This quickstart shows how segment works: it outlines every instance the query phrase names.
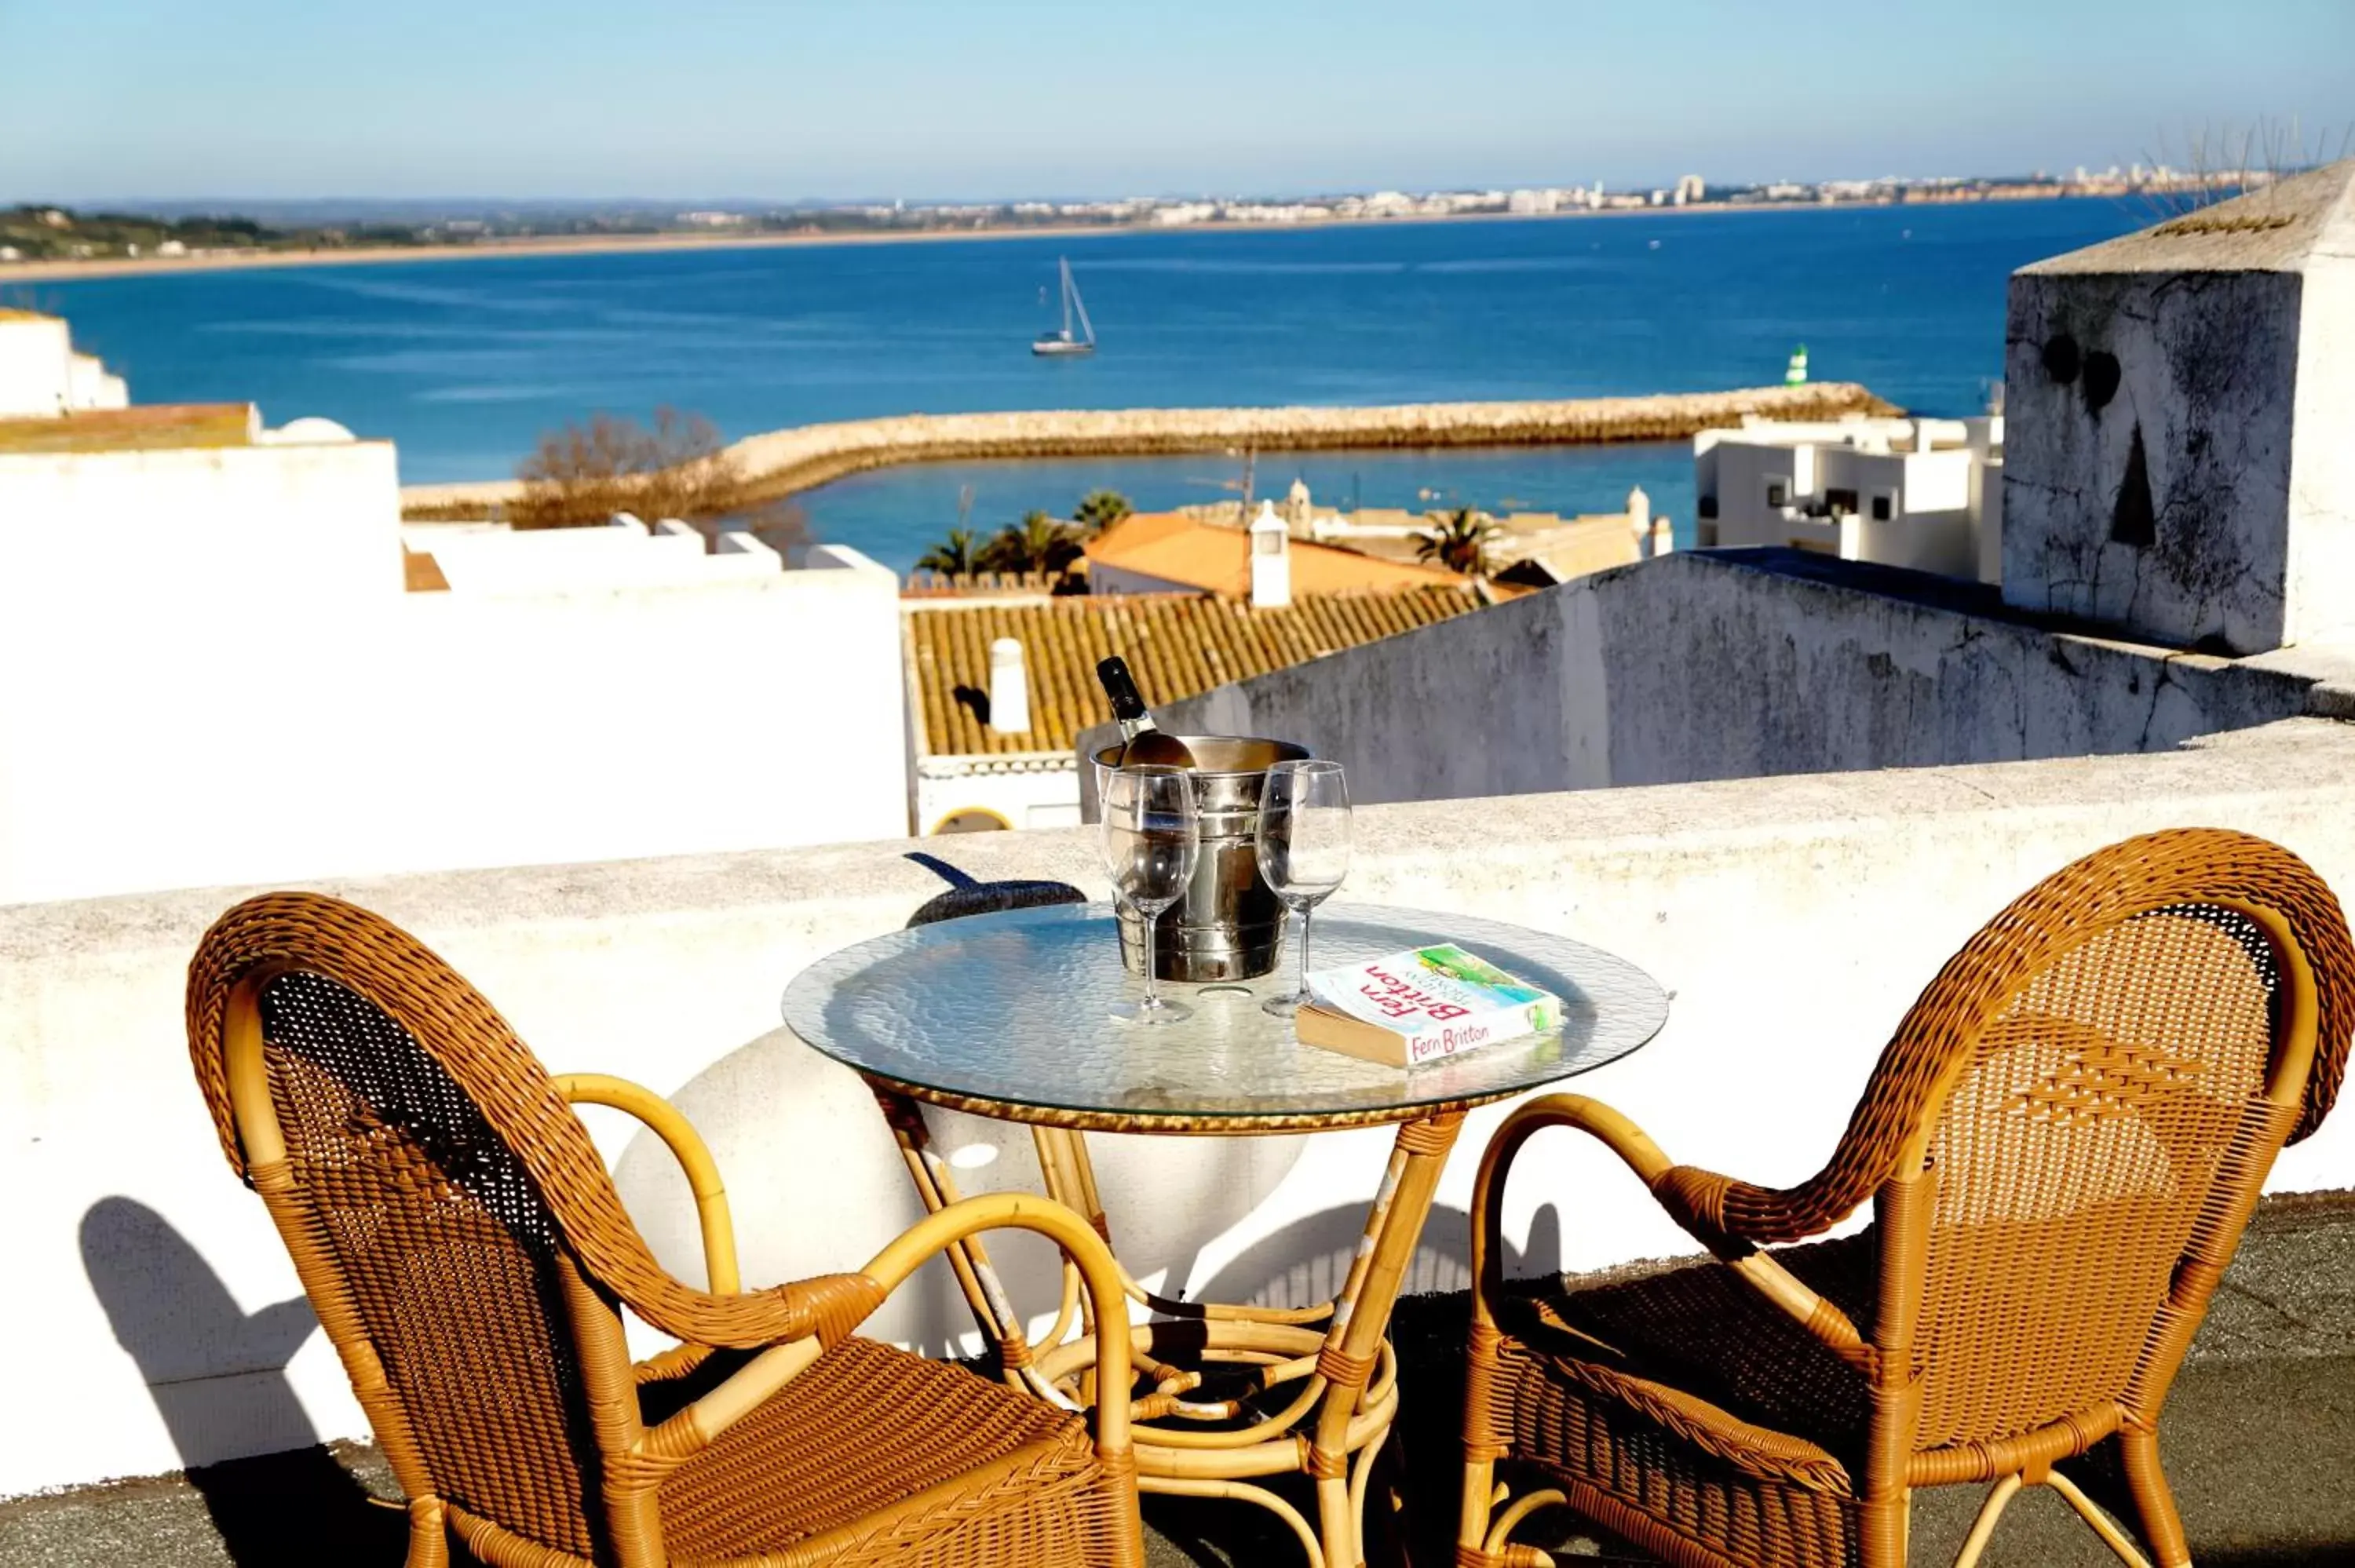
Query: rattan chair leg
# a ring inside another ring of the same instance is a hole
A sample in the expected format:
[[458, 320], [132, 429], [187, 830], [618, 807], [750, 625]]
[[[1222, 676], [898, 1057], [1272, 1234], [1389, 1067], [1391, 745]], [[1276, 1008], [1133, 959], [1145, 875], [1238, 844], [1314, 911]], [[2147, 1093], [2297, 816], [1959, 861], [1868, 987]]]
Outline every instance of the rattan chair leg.
[[449, 1568], [449, 1532], [444, 1507], [437, 1497], [412, 1499], [408, 1505], [410, 1530], [405, 1568]]
[[2159, 1461], [2156, 1432], [2129, 1425], [2118, 1434], [2123, 1467], [2131, 1496], [2138, 1512], [2143, 1538], [2161, 1568], [2190, 1568], [2191, 1558], [2179, 1515]]
[[1325, 1542], [1327, 1562], [1332, 1568], [1362, 1568], [1362, 1556], [1349, 1504], [1349, 1488], [1346, 1476], [1318, 1478], [1316, 1482], [1320, 1532]]
[[[1466, 1461], [1463, 1478], [1457, 1541], [1459, 1563], [1468, 1554], [1484, 1554], [1492, 1510], [1501, 1490], [1494, 1482], [1494, 1460], [1480, 1458]], [[1470, 1374], [1476, 1378], [1482, 1374], [1476, 1365]]]
[[[2046, 1483], [2062, 1494], [2084, 1521], [2129, 1568], [2152, 1568], [2151, 1564], [2123, 1530], [2066, 1476], [2056, 1470], [2048, 1475]], [[2182, 1562], [2188, 1564], [2188, 1554]]]

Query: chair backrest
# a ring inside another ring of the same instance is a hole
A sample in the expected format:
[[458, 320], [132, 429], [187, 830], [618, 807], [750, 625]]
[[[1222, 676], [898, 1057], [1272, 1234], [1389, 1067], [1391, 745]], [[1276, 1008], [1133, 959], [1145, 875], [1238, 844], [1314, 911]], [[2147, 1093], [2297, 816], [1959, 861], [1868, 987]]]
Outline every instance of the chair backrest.
[[2238, 833], [2192, 829], [2127, 842], [2078, 862], [2022, 896], [1959, 953], [1908, 1015], [1859, 1107], [1850, 1141], [1876, 1129], [1892, 1178], [1925, 1165], [1932, 1190], [1918, 1254], [1883, 1239], [1883, 1303], [1911, 1298], [1911, 1369], [1921, 1388], [1915, 1450], [2007, 1439], [2120, 1407], [2158, 1404], [2283, 1143], [2318, 1126], [2336, 1094], [2355, 1016], [2355, 950], [2335, 898], [2309, 868], [2280, 847]]
[[191, 967], [188, 1006], [193, 1058], [230, 1162], [262, 1192], [403, 1486], [548, 1548], [593, 1557], [602, 1521], [593, 1400], [632, 1400], [627, 1361], [582, 1351], [582, 1323], [581, 1273], [547, 1183], [603, 1185], [604, 1173], [587, 1136], [538, 1063], [473, 989], [405, 934], [353, 906], [306, 895], [272, 895], [234, 908], [209, 931]]

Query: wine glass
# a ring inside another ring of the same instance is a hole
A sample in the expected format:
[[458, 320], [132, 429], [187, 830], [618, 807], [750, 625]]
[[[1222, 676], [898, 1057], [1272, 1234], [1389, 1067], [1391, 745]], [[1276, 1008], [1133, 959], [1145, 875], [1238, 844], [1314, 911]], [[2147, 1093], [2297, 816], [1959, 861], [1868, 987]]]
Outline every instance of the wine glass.
[[1101, 773], [1101, 852], [1117, 897], [1144, 917], [1146, 993], [1142, 999], [1117, 1002], [1110, 1009], [1112, 1017], [1142, 1024], [1171, 1024], [1190, 1016], [1193, 1010], [1186, 1003], [1164, 1000], [1158, 991], [1156, 934], [1158, 916], [1182, 896], [1192, 876], [1199, 849], [1199, 823], [1192, 777], [1186, 769], [1141, 764]]
[[1290, 1017], [1308, 1000], [1310, 911], [1339, 887], [1349, 866], [1352, 835], [1350, 805], [1342, 765], [1329, 760], [1292, 760], [1273, 764], [1264, 779], [1258, 818], [1256, 856], [1262, 876], [1282, 902], [1300, 916], [1298, 986], [1293, 994], [1271, 998], [1262, 1003], [1265, 1012]]

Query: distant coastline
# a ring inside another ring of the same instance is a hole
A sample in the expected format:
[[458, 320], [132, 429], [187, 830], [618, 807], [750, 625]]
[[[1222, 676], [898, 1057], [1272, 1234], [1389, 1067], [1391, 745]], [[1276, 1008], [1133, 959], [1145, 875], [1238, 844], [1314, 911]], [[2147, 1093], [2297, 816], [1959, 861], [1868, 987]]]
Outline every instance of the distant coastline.
[[1205, 220], [1183, 225], [1112, 224], [995, 225], [977, 228], [711, 235], [678, 229], [640, 235], [536, 236], [465, 243], [252, 251], [249, 253], [0, 262], [0, 289], [13, 283], [58, 282], [121, 276], [306, 267], [495, 260], [535, 256], [710, 251], [1021, 238], [1086, 239], [1125, 236], [1298, 231], [1314, 229], [1399, 228], [1465, 223], [1535, 222], [1647, 216], [1842, 211], [1911, 206], [1933, 207], [1996, 202], [2088, 199], [2071, 193], [2048, 196], [1987, 196], [1963, 203], [1953, 200], [1844, 200], [1805, 202], [1706, 202], [1677, 207], [1580, 208], [1547, 213], [1476, 212], [1391, 217], [1338, 217], [1283, 221]]

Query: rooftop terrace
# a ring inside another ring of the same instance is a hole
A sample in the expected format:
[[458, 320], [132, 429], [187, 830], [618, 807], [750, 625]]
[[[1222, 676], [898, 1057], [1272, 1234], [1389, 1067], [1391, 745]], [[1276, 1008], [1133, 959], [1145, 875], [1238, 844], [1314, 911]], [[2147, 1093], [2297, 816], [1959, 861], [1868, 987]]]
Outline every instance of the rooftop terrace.
[[[2254, 1222], [2169, 1404], [2165, 1457], [2186, 1514], [2196, 1560], [2210, 1568], [2275, 1568], [2345, 1562], [2355, 1555], [2355, 1494], [2344, 1483], [2345, 1457], [2355, 1448], [2355, 1193], [2269, 1200]], [[300, 1560], [362, 1568], [395, 1568], [407, 1544], [397, 1485], [372, 1445], [340, 1443], [148, 1479], [0, 1503], [0, 1562], [90, 1568], [135, 1562], [152, 1568], [251, 1568]], [[1402, 1303], [1396, 1330], [1402, 1363], [1406, 1542], [1417, 1563], [1449, 1560], [1459, 1454], [1455, 1449], [1467, 1298], [1449, 1292]], [[1147, 1498], [1147, 1562], [1154, 1568], [1209, 1568], [1284, 1562], [1295, 1548], [1261, 1523], [1265, 1516], [1241, 1504]], [[2051, 1496], [2030, 1496], [2014, 1509], [1984, 1561], [1987, 1568], [2109, 1568], [2115, 1562]], [[1976, 1488], [1928, 1492], [1917, 1507], [1915, 1561], [1948, 1562], [1968, 1526]], [[1526, 1539], [1582, 1561], [1648, 1562], [1628, 1547], [1562, 1528], [1532, 1530]], [[1395, 1542], [1376, 1543], [1369, 1562], [1394, 1563]]]

